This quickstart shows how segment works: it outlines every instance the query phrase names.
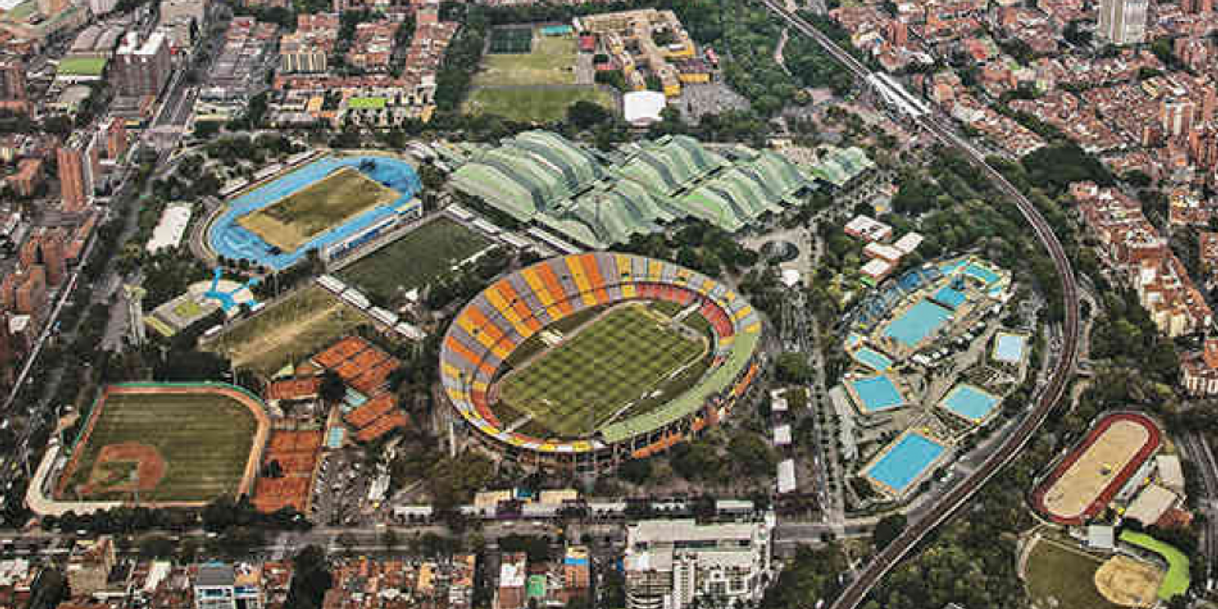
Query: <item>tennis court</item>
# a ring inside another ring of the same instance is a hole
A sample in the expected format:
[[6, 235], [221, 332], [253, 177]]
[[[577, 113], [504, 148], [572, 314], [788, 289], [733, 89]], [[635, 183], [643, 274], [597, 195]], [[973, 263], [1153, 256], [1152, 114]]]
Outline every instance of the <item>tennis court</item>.
[[865, 477], [877, 483], [894, 496], [902, 496], [918, 480], [923, 476], [946, 451], [946, 446], [930, 437], [914, 431], [909, 431], [891, 444], [862, 472]]
[[999, 403], [999, 398], [990, 393], [972, 385], [962, 383], [954, 387], [940, 403], [942, 407], [956, 415], [975, 424], [979, 424], [989, 417]]
[[914, 348], [926, 338], [946, 324], [951, 318], [951, 311], [930, 301], [923, 299], [918, 302], [903, 314], [892, 321], [883, 331], [883, 335], [893, 339], [909, 348]]

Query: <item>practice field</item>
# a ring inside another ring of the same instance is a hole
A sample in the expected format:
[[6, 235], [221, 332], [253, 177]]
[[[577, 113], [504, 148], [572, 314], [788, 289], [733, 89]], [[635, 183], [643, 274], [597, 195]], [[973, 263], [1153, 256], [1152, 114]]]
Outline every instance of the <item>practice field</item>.
[[58, 495], [63, 499], [98, 500], [132, 500], [136, 491], [140, 502], [206, 502], [222, 494], [232, 494], [239, 490], [247, 473], [259, 428], [259, 418], [233, 388], [168, 386], [137, 389], [131, 392], [122, 387], [114, 388], [96, 405], [91, 427], [86, 429], [61, 482]]
[[477, 86], [561, 85], [575, 83], [574, 67], [577, 53], [575, 37], [534, 37], [530, 51], [526, 53], [487, 54], [478, 73], [474, 75], [472, 85]]
[[1027, 559], [1025, 575], [1030, 596], [1043, 607], [1055, 607], [1059, 609], [1117, 609], [1117, 606], [1104, 599], [1094, 585], [1095, 576], [1101, 565], [1100, 560], [1077, 549], [1066, 547], [1052, 541], [1040, 540], [1032, 549]]
[[337, 273], [340, 279], [356, 286], [375, 299], [387, 301], [400, 292], [422, 287], [457, 264], [490, 245], [491, 241], [480, 233], [446, 217], [440, 217], [414, 230], [397, 240], [347, 266]]
[[535, 421], [557, 435], [564, 437], [584, 437], [653, 392], [678, 370], [697, 362], [705, 352], [706, 344], [662, 323], [641, 305], [633, 304], [613, 309], [520, 370], [510, 374], [499, 383], [499, 399], [513, 410], [532, 415]]
[[269, 376], [287, 364], [295, 364], [310, 356], [366, 321], [362, 314], [317, 285], [310, 285], [273, 304], [250, 319], [217, 337], [215, 341], [204, 346], [209, 350], [225, 354], [232, 360], [234, 366]]
[[256, 234], [269, 244], [286, 252], [294, 251], [317, 235], [373, 208], [391, 203], [400, 197], [399, 193], [363, 175], [359, 170], [349, 166], [339, 168], [324, 178], [270, 205], [239, 218], [237, 224]]
[[475, 114], [493, 114], [517, 121], [544, 123], [565, 119], [568, 107], [579, 100], [596, 103], [610, 110], [614, 110], [614, 103], [611, 95], [594, 86], [569, 85], [544, 87], [478, 87], [471, 92], [464, 105], [465, 112]]
[[1094, 584], [1103, 597], [1115, 604], [1127, 607], [1149, 607], [1157, 603], [1157, 592], [1163, 577], [1163, 572], [1154, 566], [1123, 555], [1115, 555], [1104, 563], [1097, 571], [1094, 577]]

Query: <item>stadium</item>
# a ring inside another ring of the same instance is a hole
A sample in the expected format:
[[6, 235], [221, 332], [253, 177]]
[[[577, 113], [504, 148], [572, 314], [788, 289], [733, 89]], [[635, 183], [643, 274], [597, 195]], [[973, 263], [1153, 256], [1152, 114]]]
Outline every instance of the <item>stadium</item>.
[[1101, 418], [1077, 446], [1060, 461], [1032, 494], [1032, 504], [1038, 512], [1053, 522], [1064, 525], [1081, 525], [1098, 515], [1131, 483], [1136, 486], [1145, 476], [1139, 473], [1160, 447], [1162, 434], [1155, 422], [1145, 415], [1134, 413], [1117, 413]]
[[643, 458], [662, 451], [720, 421], [748, 389], [759, 368], [758, 349], [763, 322], [745, 299], [714, 279], [671, 263], [628, 254], [586, 253], [548, 259], [500, 279], [468, 303], [455, 318], [442, 342], [440, 357], [442, 384], [453, 407], [474, 431], [473, 438], [506, 459], [530, 468], [592, 472], [607, 470], [628, 458]]

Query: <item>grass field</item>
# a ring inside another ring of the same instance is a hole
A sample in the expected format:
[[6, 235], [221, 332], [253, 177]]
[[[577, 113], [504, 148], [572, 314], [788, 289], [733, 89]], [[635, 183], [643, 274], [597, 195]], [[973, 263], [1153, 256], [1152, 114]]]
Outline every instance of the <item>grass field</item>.
[[359, 287], [367, 294], [378, 300], [388, 301], [400, 292], [423, 286], [461, 261], [490, 245], [491, 241], [482, 234], [442, 216], [418, 228], [396, 241], [346, 267], [337, 273], [342, 280]]
[[[141, 493], [140, 501], [207, 501], [221, 494], [235, 492], [240, 483], [249, 457], [257, 427], [257, 420], [245, 405], [227, 396], [211, 394], [115, 394], [108, 397], [94, 429], [83, 447], [79, 463], [68, 483], [66, 494], [70, 497], [72, 488], [87, 481], [92, 473], [99, 451], [107, 445], [126, 443], [138, 443], [154, 447], [166, 463], [164, 476], [154, 489]], [[116, 480], [132, 470], [133, 465], [125, 462], [109, 462], [100, 469], [104, 476]], [[109, 499], [104, 496], [92, 496], [96, 500]]]
[[1072, 551], [1052, 542], [1042, 540], [1036, 544], [1027, 560], [1026, 579], [1030, 595], [1043, 606], [1052, 606], [1058, 609], [1117, 609], [1117, 605], [1110, 603], [1099, 593], [1094, 584], [1094, 575], [1102, 563], [1099, 559], [1087, 555], [1078, 550]]
[[1120, 541], [1134, 545], [1159, 555], [1168, 562], [1168, 570], [1158, 591], [1159, 599], [1165, 602], [1169, 601], [1176, 596], [1186, 593], [1190, 586], [1190, 562], [1187, 556], [1175, 547], [1143, 533], [1126, 530], [1120, 534]]
[[391, 203], [401, 197], [399, 193], [365, 176], [355, 168], [343, 167], [312, 184], [265, 207], [237, 219], [239, 225], [256, 234], [269, 244], [285, 252], [292, 252], [317, 235], [375, 207]]
[[310, 285], [262, 311], [255, 317], [222, 334], [205, 348], [227, 355], [237, 367], [253, 370], [264, 375], [270, 375], [289, 363], [295, 364], [314, 354], [365, 321], [363, 315], [318, 286]]
[[536, 421], [558, 436], [578, 437], [587, 435], [634, 402], [646, 398], [680, 368], [697, 362], [705, 352], [704, 344], [660, 323], [640, 305], [629, 305], [612, 310], [517, 372], [509, 375], [500, 384], [500, 400], [516, 411], [532, 414]]
[[591, 101], [611, 110], [614, 108], [612, 96], [593, 86], [567, 86], [554, 88], [480, 87], [473, 90], [463, 106], [466, 112], [474, 114], [494, 114], [517, 121], [547, 123], [566, 118], [567, 107], [578, 101]]
[[477, 86], [561, 85], [566, 84], [575, 84], [574, 68], [577, 52], [576, 39], [572, 37], [540, 37], [534, 36], [531, 52], [525, 53], [488, 54], [484, 57], [484, 61], [478, 73], [474, 75], [472, 85]]

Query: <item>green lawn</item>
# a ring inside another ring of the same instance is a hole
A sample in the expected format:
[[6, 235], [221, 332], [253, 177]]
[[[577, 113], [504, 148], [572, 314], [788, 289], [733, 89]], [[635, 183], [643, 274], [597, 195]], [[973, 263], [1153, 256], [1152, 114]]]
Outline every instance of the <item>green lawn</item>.
[[386, 105], [386, 99], [382, 97], [353, 97], [347, 100], [349, 109], [383, 109]]
[[493, 114], [517, 121], [544, 123], [565, 119], [568, 107], [577, 101], [591, 101], [611, 110], [615, 108], [612, 96], [594, 86], [572, 86], [554, 88], [478, 87], [471, 92], [464, 105], [464, 110], [471, 114]]
[[70, 57], [60, 61], [57, 70], [57, 74], [63, 75], [84, 76], [102, 76], [107, 62], [105, 58], [83, 57]]
[[375, 207], [388, 204], [400, 198], [401, 194], [363, 175], [360, 171], [352, 167], [343, 167], [308, 186], [268, 206], [238, 218], [238, 224], [256, 234], [270, 244], [286, 252], [294, 251], [315, 236]]
[[1042, 540], [1037, 543], [1027, 560], [1026, 579], [1030, 595], [1044, 606], [1053, 606], [1059, 609], [1119, 609], [1116, 605], [1109, 602], [1099, 593], [1094, 584], [1094, 575], [1102, 563], [1099, 559], [1085, 555], [1078, 551], [1070, 551], [1054, 543]]
[[416, 229], [394, 242], [342, 269], [336, 274], [344, 281], [357, 286], [373, 299], [383, 302], [390, 301], [401, 292], [422, 287], [458, 263], [490, 245], [491, 241], [482, 234], [446, 217], [440, 217]]
[[1158, 591], [1159, 599], [1165, 602], [1169, 601], [1176, 596], [1186, 593], [1190, 585], [1190, 561], [1182, 552], [1170, 545], [1143, 533], [1126, 530], [1120, 534], [1120, 541], [1134, 545], [1155, 553], [1164, 558], [1168, 564], [1168, 570]]
[[361, 313], [318, 286], [311, 285], [297, 291], [219, 336], [215, 341], [205, 344], [204, 348], [221, 353], [232, 359], [234, 366], [269, 376], [287, 364], [298, 364], [366, 321]]
[[632, 305], [615, 309], [543, 355], [530, 365], [506, 378], [500, 385], [500, 399], [517, 411], [529, 413], [541, 424], [559, 437], [585, 437], [631, 403], [643, 399], [661, 387], [678, 368], [697, 363], [705, 351], [704, 344], [662, 324], [648, 313], [645, 306]]
[[[141, 495], [140, 500], [171, 501], [207, 501], [222, 494], [236, 492], [244, 473], [257, 427], [257, 421], [245, 405], [227, 397], [210, 393], [192, 394], [138, 395], [116, 394], [109, 397], [85, 446], [78, 466], [69, 482], [66, 494], [71, 498], [71, 488], [88, 480], [99, 452], [105, 445], [133, 442], [154, 446], [167, 464], [165, 474], [156, 488]], [[117, 463], [107, 473], [116, 475], [129, 466]], [[96, 500], [109, 499], [95, 496]]]
[[538, 37], [534, 36], [531, 53], [489, 54], [484, 57], [484, 61], [478, 73], [474, 75], [472, 84], [476, 86], [533, 85], [554, 84], [575, 84], [574, 68], [577, 51], [577, 43], [575, 37]]

